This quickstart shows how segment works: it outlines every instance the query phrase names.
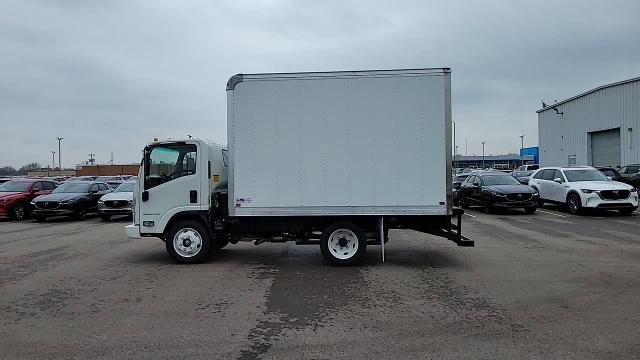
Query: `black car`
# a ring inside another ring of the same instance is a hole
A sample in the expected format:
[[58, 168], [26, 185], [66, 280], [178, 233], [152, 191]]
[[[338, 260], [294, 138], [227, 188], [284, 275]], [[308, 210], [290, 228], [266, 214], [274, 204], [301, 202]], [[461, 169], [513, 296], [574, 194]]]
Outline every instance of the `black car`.
[[460, 203], [463, 208], [467, 208], [470, 206], [482, 206], [484, 213], [489, 213], [495, 208], [523, 208], [526, 213], [530, 214], [536, 211], [538, 203], [538, 193], [532, 188], [527, 185], [521, 184], [514, 177], [504, 173], [496, 172], [481, 172], [470, 176], [462, 183], [458, 195]]
[[621, 177], [620, 181], [628, 184], [633, 186], [638, 190], [640, 187], [640, 164], [632, 164], [621, 167], [618, 171]]
[[80, 220], [84, 218], [88, 212], [97, 211], [98, 204], [98, 200], [104, 195], [113, 191], [106, 183], [100, 182], [72, 181], [63, 184], [47, 195], [43, 195], [36, 198], [32, 201], [33, 209], [33, 215], [37, 221], [43, 221], [50, 216], [70, 216], [75, 219]]
[[625, 182], [623, 177], [621, 175], [616, 169], [609, 167], [596, 167], [596, 169], [603, 173], [609, 179], [614, 181]]
[[526, 171], [514, 171], [512, 174], [513, 177], [517, 179], [519, 183], [527, 185], [531, 175], [534, 171], [535, 170], [528, 170]]

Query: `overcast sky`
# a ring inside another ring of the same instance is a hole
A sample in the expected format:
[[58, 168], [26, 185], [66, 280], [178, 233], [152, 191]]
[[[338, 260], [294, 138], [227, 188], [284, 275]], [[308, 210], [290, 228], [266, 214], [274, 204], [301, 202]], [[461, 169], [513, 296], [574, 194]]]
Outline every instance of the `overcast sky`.
[[537, 111], [542, 103], [563, 99], [603, 84], [640, 76], [640, 1], [507, 1], [393, 1], [377, 4], [373, 1], [237, 1], [128, 1], [52, 1], [3, 0], [0, 4], [0, 165], [20, 166], [28, 162], [51, 163], [51, 150], [57, 150], [56, 136], [62, 136], [62, 163], [68, 167], [87, 159], [94, 152], [99, 163], [107, 162], [112, 151], [116, 162], [139, 162], [142, 146], [156, 136], [176, 138], [191, 134], [226, 144], [226, 80], [235, 73], [312, 71], [427, 67], [453, 67], [453, 113], [460, 153], [464, 154], [467, 138], [469, 155], [481, 152], [481, 141], [487, 141], [486, 153], [504, 153], [520, 149], [520, 134], [526, 134], [525, 146], [537, 145]]

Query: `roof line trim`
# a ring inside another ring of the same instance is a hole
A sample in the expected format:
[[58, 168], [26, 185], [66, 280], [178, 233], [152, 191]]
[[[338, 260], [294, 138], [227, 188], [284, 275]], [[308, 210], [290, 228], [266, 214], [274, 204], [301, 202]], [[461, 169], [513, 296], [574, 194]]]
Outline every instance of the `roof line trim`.
[[630, 79], [621, 81], [600, 86], [580, 94], [572, 97], [553, 104], [548, 105], [545, 107], [536, 111], [536, 113], [540, 113], [545, 111], [550, 110], [558, 106], [588, 95], [593, 93], [604, 89], [621, 85], [638, 81], [640, 81], [640, 77]]

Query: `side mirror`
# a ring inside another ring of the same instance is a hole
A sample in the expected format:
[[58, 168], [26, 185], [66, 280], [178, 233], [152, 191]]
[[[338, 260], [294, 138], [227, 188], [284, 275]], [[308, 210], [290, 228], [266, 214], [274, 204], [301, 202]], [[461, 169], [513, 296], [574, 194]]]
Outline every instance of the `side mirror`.
[[561, 183], [563, 182], [561, 178], [554, 178], [553, 181], [557, 183]]
[[608, 176], [607, 177], [609, 180], [613, 180], [613, 177], [612, 176]]

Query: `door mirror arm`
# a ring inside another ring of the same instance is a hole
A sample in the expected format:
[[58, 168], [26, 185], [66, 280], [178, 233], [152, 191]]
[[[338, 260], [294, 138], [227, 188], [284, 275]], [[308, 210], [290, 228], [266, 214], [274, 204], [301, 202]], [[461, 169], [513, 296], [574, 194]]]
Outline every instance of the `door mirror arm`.
[[553, 181], [557, 183], [561, 183], [563, 182], [561, 178], [554, 178]]

